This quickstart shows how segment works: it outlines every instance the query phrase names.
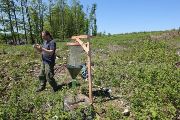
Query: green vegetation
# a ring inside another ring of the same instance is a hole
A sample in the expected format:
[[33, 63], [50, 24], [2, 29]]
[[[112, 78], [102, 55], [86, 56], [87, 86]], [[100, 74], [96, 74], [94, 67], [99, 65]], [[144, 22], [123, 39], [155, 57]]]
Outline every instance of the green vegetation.
[[[180, 69], [175, 67], [176, 62], [180, 61], [179, 57], [176, 53], [179, 49], [180, 37], [175, 37], [168, 40], [149, 40], [149, 34], [160, 34], [158, 33], [149, 33], [144, 32], [140, 33], [136, 33], [120, 35], [113, 35], [96, 37], [91, 40], [92, 46], [92, 59], [94, 63], [93, 72], [93, 80], [94, 84], [104, 87], [112, 88], [112, 95], [119, 98], [103, 102], [107, 98], [97, 97], [94, 104], [95, 109], [90, 108], [87, 110], [87, 114], [91, 114], [94, 110], [102, 118], [110, 120], [125, 119], [138, 119], [142, 120], [146, 119], [165, 120], [175, 119], [179, 115], [180, 107], [180, 78], [179, 80], [180, 73]], [[17, 119], [21, 120], [28, 119], [82, 119], [82, 114], [81, 114], [83, 107], [71, 112], [63, 111], [63, 99], [66, 94], [71, 92], [75, 95], [81, 89], [87, 89], [87, 84], [79, 76], [78, 78], [79, 82], [83, 84], [74, 90], [65, 86], [59, 91], [55, 93], [51, 93], [51, 88], [49, 85], [46, 91], [39, 93], [34, 92], [38, 83], [36, 75], [40, 66], [40, 55], [36, 54], [31, 46], [27, 45], [23, 46], [16, 46], [2, 45], [1, 43], [0, 48], [0, 118], [9, 120], [10, 119]], [[57, 52], [58, 57], [57, 64], [62, 64], [66, 63], [67, 53], [67, 48], [63, 42], [57, 44], [58, 51]], [[130, 116], [122, 116], [123, 108], [118, 101], [123, 101], [130, 106]], [[68, 79], [70, 79], [67, 73], [62, 74], [56, 73], [56, 78], [58, 83], [62, 83]]]
[[93, 4], [87, 7], [82, 5], [79, 0], [46, 0], [46, 2], [42, 0], [2, 0], [0, 3], [0, 38], [2, 38], [0, 42], [0, 43], [19, 44], [30, 43], [32, 44], [37, 43], [41, 43], [42, 41], [41, 37], [40, 35], [43, 30], [47, 30], [51, 32], [54, 38], [59, 38], [57, 39], [64, 42], [65, 38], [69, 38], [74, 35], [85, 34], [91, 34], [95, 36], [97, 35], [96, 14], [97, 5]]

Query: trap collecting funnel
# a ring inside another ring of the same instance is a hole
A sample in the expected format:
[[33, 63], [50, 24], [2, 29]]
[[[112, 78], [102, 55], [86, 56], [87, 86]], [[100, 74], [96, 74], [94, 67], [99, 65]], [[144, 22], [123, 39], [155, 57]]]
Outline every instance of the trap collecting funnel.
[[81, 70], [82, 67], [81, 66], [77, 67], [76, 65], [76, 67], [71, 65], [67, 65], [67, 68], [69, 72], [72, 79], [76, 79], [77, 76]]

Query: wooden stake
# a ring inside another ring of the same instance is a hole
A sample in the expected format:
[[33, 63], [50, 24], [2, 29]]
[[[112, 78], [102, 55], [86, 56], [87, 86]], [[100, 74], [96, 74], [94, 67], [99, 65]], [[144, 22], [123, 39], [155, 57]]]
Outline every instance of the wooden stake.
[[88, 74], [89, 88], [89, 97], [91, 104], [93, 104], [93, 100], [92, 91], [92, 82], [91, 69], [91, 53], [90, 44], [91, 43], [87, 42], [87, 47], [89, 51], [87, 55], [88, 59], [87, 63], [88, 61]]

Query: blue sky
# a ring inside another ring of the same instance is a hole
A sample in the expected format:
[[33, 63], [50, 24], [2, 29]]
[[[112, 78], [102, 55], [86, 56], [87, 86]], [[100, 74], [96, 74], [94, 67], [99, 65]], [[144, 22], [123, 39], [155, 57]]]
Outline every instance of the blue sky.
[[88, 4], [90, 6], [94, 3], [98, 4], [97, 5], [97, 12], [96, 10], [97, 20], [98, 32], [104, 32], [114, 34], [130, 32], [151, 31], [166, 30], [180, 27], [180, 0], [80, 0], [81, 4], [83, 4], [84, 8], [86, 8]]

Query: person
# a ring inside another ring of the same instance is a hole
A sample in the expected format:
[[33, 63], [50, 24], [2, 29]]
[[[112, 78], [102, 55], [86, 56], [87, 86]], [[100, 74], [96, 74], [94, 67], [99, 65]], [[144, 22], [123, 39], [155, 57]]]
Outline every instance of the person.
[[37, 92], [43, 91], [44, 90], [46, 86], [46, 82], [48, 81], [51, 86], [52, 87], [54, 92], [56, 92], [58, 90], [58, 86], [54, 78], [54, 74], [55, 58], [56, 58], [55, 54], [56, 48], [56, 44], [51, 35], [48, 31], [43, 31], [41, 34], [41, 36], [44, 41], [42, 46], [38, 44], [35, 44], [34, 47], [35, 48], [42, 54], [42, 60], [40, 72], [39, 77], [40, 84], [36, 91]]

